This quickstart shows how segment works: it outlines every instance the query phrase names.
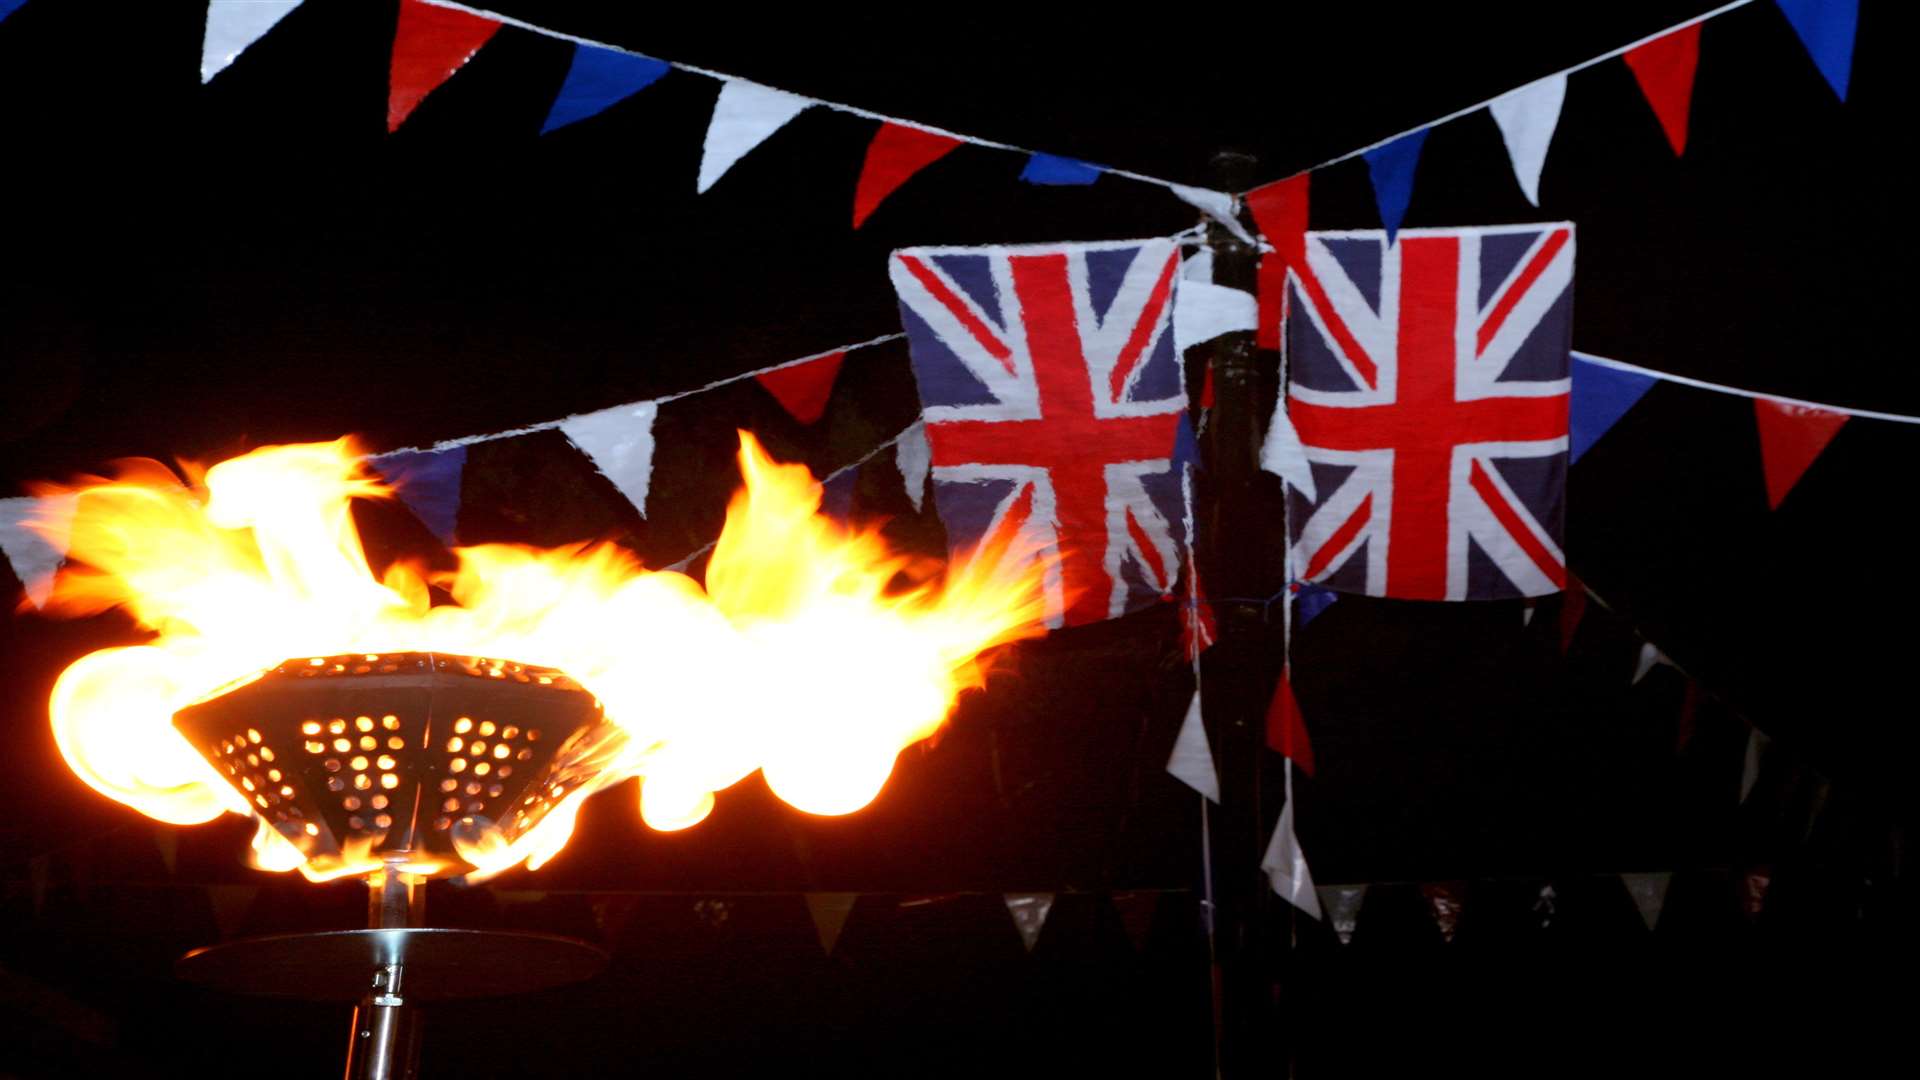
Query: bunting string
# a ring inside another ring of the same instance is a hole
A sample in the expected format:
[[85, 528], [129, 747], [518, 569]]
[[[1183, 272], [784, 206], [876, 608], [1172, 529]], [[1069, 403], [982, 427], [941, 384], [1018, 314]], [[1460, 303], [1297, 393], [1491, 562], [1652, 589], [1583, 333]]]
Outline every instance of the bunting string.
[[1908, 424], [1920, 424], [1920, 416], [1830, 404], [1760, 392], [1647, 368], [1612, 359], [1575, 351], [1571, 356], [1576, 360], [1659, 380], [1691, 386], [1696, 388], [1809, 409]]

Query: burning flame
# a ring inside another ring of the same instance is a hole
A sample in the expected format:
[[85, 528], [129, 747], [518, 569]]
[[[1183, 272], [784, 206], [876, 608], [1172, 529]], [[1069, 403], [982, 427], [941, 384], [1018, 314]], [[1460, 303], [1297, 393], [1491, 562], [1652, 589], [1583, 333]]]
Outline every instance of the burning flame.
[[[641, 818], [655, 830], [683, 829], [704, 819], [719, 792], [758, 770], [778, 797], [809, 814], [840, 815], [863, 808], [882, 790], [900, 750], [936, 732], [960, 692], [983, 681], [982, 651], [1040, 631], [1042, 562], [1002, 546], [977, 552], [936, 579], [925, 566], [889, 551], [877, 532], [850, 530], [817, 513], [822, 490], [803, 466], [777, 464], [743, 431], [739, 459], [743, 479], [709, 563], [705, 588], [681, 573], [645, 570], [628, 551], [607, 542], [544, 549], [498, 544], [456, 549], [458, 571], [438, 580], [456, 602], [430, 607], [426, 575], [403, 563], [374, 578], [350, 516], [350, 500], [391, 494], [363, 468], [352, 440], [264, 448], [181, 478], [153, 461], [125, 463], [119, 476], [42, 492], [76, 495], [68, 553], [49, 611], [81, 615], [119, 606], [155, 635], [144, 644], [104, 649], [78, 660], [60, 676], [49, 703], [56, 742], [73, 771], [93, 789], [166, 823], [189, 825], [254, 808], [171, 724], [172, 715], [294, 657], [414, 651], [500, 657], [564, 671], [598, 698], [618, 735], [577, 751], [547, 817], [510, 843], [500, 831], [468, 819], [452, 835], [473, 876], [488, 876], [523, 862], [536, 868], [567, 844], [581, 802], [609, 786], [639, 776]], [[261, 818], [254, 843], [254, 865], [322, 880], [379, 866], [367, 847], [312, 861]]]

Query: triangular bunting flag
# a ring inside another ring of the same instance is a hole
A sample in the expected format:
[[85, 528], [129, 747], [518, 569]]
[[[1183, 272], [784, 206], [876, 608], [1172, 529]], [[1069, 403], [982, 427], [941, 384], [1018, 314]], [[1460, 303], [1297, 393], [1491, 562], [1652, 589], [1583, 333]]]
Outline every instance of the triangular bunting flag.
[[1571, 370], [1569, 462], [1575, 462], [1646, 394], [1657, 381], [1654, 377], [1594, 362], [1575, 353]]
[[1747, 801], [1759, 778], [1765, 755], [1771, 743], [1770, 737], [1757, 728], [1751, 728], [1744, 756], [1739, 801], [1743, 804]]
[[1283, 806], [1261, 864], [1275, 893], [1312, 918], [1321, 919], [1323, 915], [1308, 865], [1294, 831], [1293, 799], [1289, 797]]
[[1647, 929], [1652, 932], [1658, 924], [1671, 881], [1672, 874], [1668, 872], [1624, 873], [1621, 877]]
[[257, 885], [207, 885], [207, 892], [215, 924], [223, 938], [230, 938], [242, 927], [260, 890]]
[[1586, 608], [1588, 599], [1585, 586], [1569, 571], [1558, 614], [1557, 627], [1561, 653], [1568, 652]]
[[1522, 609], [1522, 617], [1523, 627], [1529, 627], [1536, 613], [1537, 603], [1537, 599], [1529, 597], [1524, 601]]
[[1160, 893], [1151, 891], [1115, 893], [1111, 898], [1125, 933], [1136, 952], [1141, 952], [1146, 949], [1157, 909]]
[[900, 437], [896, 444], [896, 464], [902, 476], [906, 492], [917, 512], [923, 509], [926, 486], [930, 471], [931, 450], [924, 421], [916, 421]]
[[1019, 179], [1030, 184], [1049, 186], [1081, 186], [1093, 184], [1104, 172], [1099, 167], [1072, 159], [1036, 152], [1031, 155], [1021, 173]]
[[1691, 98], [1697, 65], [1700, 24], [1694, 23], [1627, 51], [1622, 57], [1633, 73], [1646, 99], [1653, 110], [1676, 156], [1684, 154], [1687, 138]]
[[1457, 881], [1423, 883], [1419, 891], [1427, 903], [1431, 914], [1445, 941], [1451, 944], [1457, 933], [1462, 919], [1466, 895], [1466, 883]]
[[954, 137], [902, 124], [887, 122], [881, 125], [869, 145], [856, 189], [852, 217], [852, 227], [858, 229], [880, 204], [911, 177], [961, 145], [962, 141]]
[[858, 897], [857, 893], [807, 893], [804, 898], [824, 954], [831, 956], [843, 928]]
[[1169, 189], [1179, 198], [1203, 212], [1207, 216], [1227, 228], [1230, 233], [1242, 242], [1251, 245], [1257, 244], [1253, 236], [1238, 219], [1236, 200], [1233, 195], [1223, 192], [1177, 184], [1172, 184]]
[[1763, 913], [1772, 878], [1771, 868], [1767, 866], [1757, 866], [1746, 871], [1741, 877], [1739, 883], [1739, 901], [1741, 910], [1750, 922], [1757, 921]]
[[179, 834], [172, 828], [165, 825], [161, 825], [153, 829], [153, 838], [156, 849], [169, 878], [173, 877], [177, 869], [179, 845]]
[[585, 415], [571, 417], [561, 422], [560, 429], [571, 442], [591, 459], [597, 467], [633, 505], [644, 518], [646, 511], [646, 500], [650, 482], [654, 444], [652, 430], [658, 407], [654, 402], [641, 402], [612, 408]]
[[742, 81], [728, 81], [723, 84], [716, 101], [704, 142], [696, 189], [700, 193], [705, 193], [738, 161], [812, 104], [811, 99]]
[[616, 49], [580, 43], [576, 45], [570, 68], [542, 126], [542, 134], [598, 114], [610, 106], [647, 88], [672, 69], [666, 62]]
[[424, 98], [464, 66], [499, 29], [501, 22], [462, 10], [434, 5], [420, 0], [401, 0], [391, 61], [388, 119], [388, 132], [397, 130]]
[[1055, 893], [1006, 893], [1003, 898], [1006, 906], [1027, 951], [1033, 950], [1042, 931], [1055, 899]]
[[206, 82], [225, 69], [246, 49], [262, 37], [290, 12], [301, 4], [302, 0], [210, 0], [206, 19], [201, 66], [202, 82]]
[[822, 482], [820, 512], [844, 525], [850, 522], [855, 491], [857, 485], [859, 469], [856, 464], [831, 475]]
[[1314, 775], [1314, 755], [1305, 724], [1292, 687], [1288, 668], [1284, 666], [1266, 713], [1266, 741], [1268, 748], [1284, 755], [1297, 764], [1309, 776]]
[[1535, 206], [1539, 206], [1539, 183], [1548, 149], [1556, 129], [1566, 90], [1566, 74], [1557, 74], [1512, 91], [1491, 103], [1488, 108], [1502, 135], [1516, 178], [1529, 202]]
[[51, 596], [55, 574], [65, 559], [69, 530], [77, 502], [72, 495], [41, 497], [0, 498], [0, 553], [4, 553], [34, 607], [43, 607]]
[[1677, 667], [1657, 646], [1650, 642], [1642, 642], [1637, 658], [1632, 683], [1637, 685], [1655, 666], [1661, 665]]
[[1203, 281], [1188, 279], [1183, 276], [1174, 294], [1173, 327], [1175, 349], [1182, 354], [1189, 348], [1230, 332], [1255, 330], [1258, 314], [1254, 296], [1244, 291]]
[[1309, 196], [1311, 172], [1257, 188], [1244, 199], [1260, 232], [1272, 249], [1262, 253], [1258, 268], [1257, 289], [1259, 310], [1255, 344], [1261, 349], [1278, 350], [1286, 273], [1290, 266], [1300, 265], [1304, 260], [1304, 239], [1308, 226]]
[[1858, 0], [1776, 0], [1777, 5], [1791, 25], [1822, 75], [1842, 102], [1846, 100], [1858, 20]]
[[1756, 397], [1754, 404], [1769, 505], [1775, 510], [1849, 418], [1848, 414]]
[[815, 423], [823, 415], [845, 355], [844, 351], [830, 353], [803, 363], [789, 365], [759, 374], [755, 378], [796, 420], [808, 425]]
[[369, 462], [395, 489], [396, 496], [449, 548], [456, 544], [457, 519], [461, 503], [462, 480], [468, 448], [462, 446], [440, 451], [405, 451], [376, 456]]
[[1429, 130], [1421, 129], [1402, 136], [1363, 155], [1367, 165], [1380, 217], [1391, 245], [1410, 204], [1420, 153]]
[[1167, 771], [1214, 803], [1220, 802], [1219, 785], [1213, 757], [1202, 718], [1200, 692], [1196, 689], [1184, 718], [1167, 765]]
[[1304, 627], [1337, 601], [1339, 594], [1330, 589], [1313, 583], [1295, 581], [1290, 586], [1297, 608], [1294, 626], [1296, 630]]
[[25, 4], [26, 0], [0, 0], [0, 21], [3, 21]]
[[1350, 944], [1357, 928], [1357, 917], [1364, 901], [1368, 886], [1364, 884], [1318, 887], [1316, 891], [1328, 921], [1342, 945]]
[[1287, 411], [1285, 387], [1282, 386], [1263, 441], [1260, 454], [1260, 466], [1262, 470], [1279, 477], [1310, 500], [1318, 500], [1312, 473], [1303, 445]]

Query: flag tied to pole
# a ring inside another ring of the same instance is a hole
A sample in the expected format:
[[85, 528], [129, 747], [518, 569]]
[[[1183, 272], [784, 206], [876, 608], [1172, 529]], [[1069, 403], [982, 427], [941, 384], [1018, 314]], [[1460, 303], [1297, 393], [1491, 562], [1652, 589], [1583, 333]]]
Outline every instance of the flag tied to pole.
[[916, 248], [894, 252], [889, 271], [900, 300], [929, 443], [935, 504], [956, 554], [1024, 532], [1015, 554], [1050, 558], [1045, 580], [1049, 626], [1077, 625], [1111, 618], [1164, 599], [1175, 590], [1184, 538], [1180, 469], [1172, 462], [1177, 428], [1187, 402], [1170, 324], [1180, 253], [1172, 240], [1160, 239], [1117, 243], [990, 248]]
[[1380, 230], [1309, 233], [1303, 262], [1290, 273], [1286, 344], [1289, 365], [1288, 410], [1310, 466], [1314, 493], [1291, 490], [1290, 537], [1302, 580], [1366, 595], [1433, 600], [1495, 599], [1550, 594], [1565, 588], [1566, 570], [1561, 539], [1569, 424], [1570, 311], [1574, 244], [1570, 223], [1466, 229], [1402, 230], [1391, 240]]

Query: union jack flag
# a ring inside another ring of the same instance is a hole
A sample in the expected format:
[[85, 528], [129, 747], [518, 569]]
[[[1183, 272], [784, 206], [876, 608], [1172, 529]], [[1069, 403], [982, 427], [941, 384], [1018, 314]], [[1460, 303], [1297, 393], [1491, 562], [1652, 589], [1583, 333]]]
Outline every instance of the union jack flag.
[[1317, 501], [1292, 490], [1289, 518], [1295, 568], [1303, 580], [1370, 595], [1435, 600], [1485, 599], [1550, 594], [1565, 587], [1566, 567], [1561, 541], [1567, 451], [1573, 228], [1559, 224], [1449, 230], [1399, 230], [1393, 243], [1380, 230], [1308, 233], [1304, 261], [1288, 276], [1286, 345], [1290, 376], [1288, 409], [1311, 466]]
[[1049, 626], [1075, 625], [1110, 618], [1169, 596], [1176, 585], [1184, 536], [1179, 469], [1170, 461], [1186, 394], [1170, 326], [1179, 249], [1170, 239], [1105, 244], [901, 250], [890, 259], [890, 275], [899, 297], [928, 436], [936, 505], [956, 554], [1021, 533], [1050, 560], [1045, 578]]

